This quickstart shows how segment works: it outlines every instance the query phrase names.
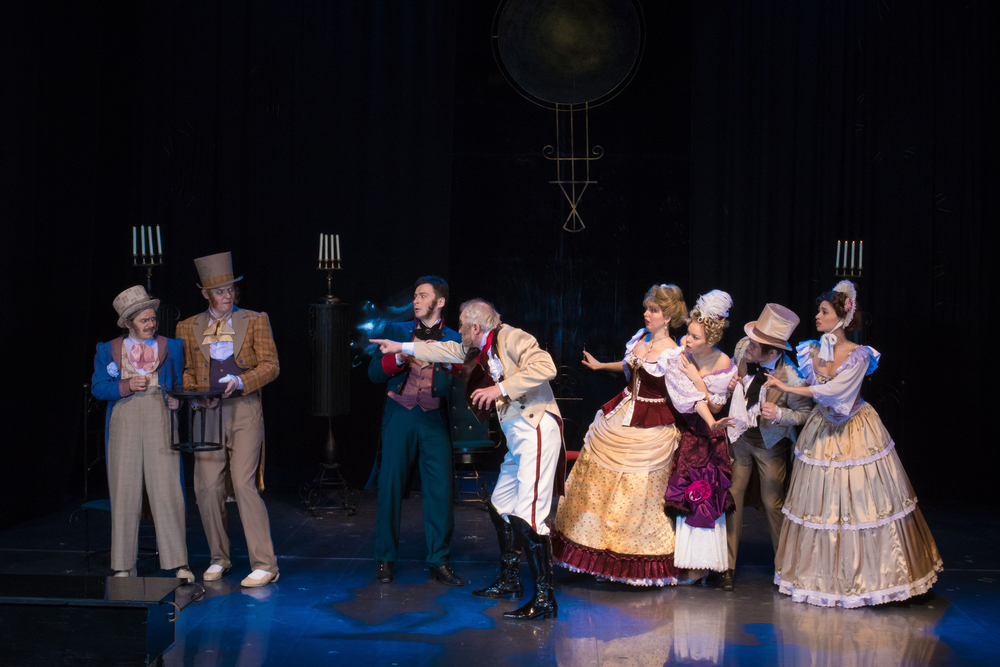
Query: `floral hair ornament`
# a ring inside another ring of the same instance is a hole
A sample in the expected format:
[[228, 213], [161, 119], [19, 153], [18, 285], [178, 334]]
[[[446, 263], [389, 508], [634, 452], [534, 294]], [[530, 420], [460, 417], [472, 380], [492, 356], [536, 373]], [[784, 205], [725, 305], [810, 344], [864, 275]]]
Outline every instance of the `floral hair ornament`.
[[713, 290], [705, 294], [700, 296], [697, 301], [693, 309], [701, 312], [697, 322], [702, 322], [707, 319], [720, 320], [728, 317], [730, 309], [732, 305], [732, 300], [729, 294], [720, 290]]
[[821, 336], [819, 358], [825, 362], [832, 362], [834, 359], [834, 347], [837, 341], [837, 338], [834, 332], [839, 328], [848, 326], [852, 322], [856, 309], [856, 301], [857, 293], [854, 285], [851, 281], [845, 280], [840, 282], [834, 287], [833, 291], [843, 293], [848, 297], [845, 301], [846, 313], [833, 329]]

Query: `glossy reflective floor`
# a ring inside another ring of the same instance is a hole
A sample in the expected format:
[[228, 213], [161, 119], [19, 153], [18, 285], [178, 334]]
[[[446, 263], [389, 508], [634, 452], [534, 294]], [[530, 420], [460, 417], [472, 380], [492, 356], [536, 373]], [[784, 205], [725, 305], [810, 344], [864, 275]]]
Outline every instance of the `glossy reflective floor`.
[[[453, 589], [427, 580], [418, 494], [406, 501], [401, 552], [394, 583], [382, 586], [374, 578], [373, 548], [374, 498], [366, 493], [354, 518], [334, 511], [309, 518], [295, 494], [269, 492], [266, 496], [281, 569], [280, 582], [261, 589], [241, 589], [238, 582], [250, 571], [235, 506], [230, 505], [235, 567], [226, 579], [206, 585], [206, 599], [186, 607], [176, 625], [176, 641], [162, 657], [162, 665], [216, 667], [274, 665], [666, 665], [996, 665], [1000, 647], [1000, 520], [994, 515], [961, 507], [923, 507], [947, 566], [930, 596], [912, 603], [854, 610], [826, 609], [795, 603], [771, 589], [770, 543], [759, 515], [748, 509], [735, 593], [700, 587], [656, 589], [634, 588], [560, 570], [556, 573], [559, 619], [518, 624], [501, 617], [514, 603], [473, 599], [469, 591], [492, 580], [495, 573], [495, 534], [485, 513], [472, 504], [457, 505], [452, 566], [471, 585]], [[79, 574], [85, 571], [82, 528], [69, 525], [70, 504], [62, 511], [0, 533], [0, 574]], [[188, 534], [191, 565], [199, 576], [209, 562], [195, 504], [188, 500]], [[105, 545], [109, 532], [106, 517], [91, 521], [92, 539]], [[107, 556], [92, 559], [92, 572], [107, 571]], [[155, 558], [141, 561], [140, 574], [154, 575]], [[144, 523], [142, 543], [151, 543], [152, 528]]]

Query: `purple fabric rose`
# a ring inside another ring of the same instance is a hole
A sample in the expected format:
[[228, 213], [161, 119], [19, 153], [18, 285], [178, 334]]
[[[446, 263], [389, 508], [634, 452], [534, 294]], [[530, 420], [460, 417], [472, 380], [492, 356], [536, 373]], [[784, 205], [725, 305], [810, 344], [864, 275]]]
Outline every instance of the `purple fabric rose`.
[[684, 521], [690, 526], [701, 528], [713, 528], [718, 517], [724, 515], [727, 490], [732, 485], [726, 474], [712, 461], [703, 466], [689, 468], [687, 477], [673, 476], [670, 481], [665, 496], [668, 503], [681, 503], [688, 512]]

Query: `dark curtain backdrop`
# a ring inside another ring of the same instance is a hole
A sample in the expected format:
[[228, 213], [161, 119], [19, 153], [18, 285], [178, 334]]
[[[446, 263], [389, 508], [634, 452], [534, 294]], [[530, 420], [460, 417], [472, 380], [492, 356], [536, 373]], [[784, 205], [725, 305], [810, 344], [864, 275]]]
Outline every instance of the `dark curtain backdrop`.
[[[621, 388], [621, 376], [587, 371], [578, 364], [582, 348], [612, 360], [641, 323], [641, 296], [652, 283], [677, 282], [691, 301], [707, 289], [725, 288], [736, 300], [725, 350], [768, 300], [787, 304], [804, 318], [795, 338], [809, 338], [814, 295], [833, 286], [832, 263], [836, 238], [865, 238], [866, 273], [860, 284], [866, 340], [884, 353], [884, 362], [865, 391], [888, 424], [921, 498], [984, 499], [997, 462], [983, 414], [992, 298], [986, 267], [996, 249], [997, 64], [997, 4], [982, 2], [645, 2], [646, 47], [637, 76], [620, 96], [590, 114], [591, 143], [605, 147], [580, 208], [587, 230], [574, 236], [559, 230], [568, 210], [541, 149], [554, 140], [554, 114], [519, 97], [498, 73], [489, 44], [496, 2], [251, 2], [6, 3], [0, 11], [0, 198], [4, 371], [0, 524], [48, 511], [79, 486], [81, 386], [89, 380], [95, 342], [116, 336], [111, 299], [145, 276], [130, 266], [131, 226], [160, 223], [168, 264], [154, 274], [154, 292], [187, 317], [203, 308], [192, 258], [232, 249], [246, 307], [270, 313], [281, 360], [282, 376], [264, 392], [269, 486], [295, 487], [313, 476], [325, 436], [325, 420], [309, 416], [308, 305], [324, 294], [324, 276], [313, 265], [319, 232], [340, 233], [345, 267], [333, 283], [359, 325], [408, 302], [415, 276], [440, 272], [454, 287], [449, 321], [457, 321], [457, 302], [478, 295], [494, 300], [506, 320], [535, 333], [563, 369], [558, 385], [574, 448], [597, 407]], [[383, 396], [366, 378], [366, 357], [356, 350], [351, 415], [333, 420], [346, 473], [357, 484], [365, 480], [375, 454]]]
[[[2, 80], [3, 286], [5, 369], [18, 383], [5, 389], [0, 524], [49, 510], [81, 482], [79, 439], [83, 383], [90, 380], [95, 343], [117, 335], [112, 299], [121, 290], [146, 278], [131, 266], [131, 227], [140, 224], [160, 224], [168, 263], [154, 273], [153, 291], [186, 317], [203, 309], [192, 258], [231, 249], [241, 281], [243, 306], [270, 314], [281, 363], [281, 377], [264, 391], [269, 485], [297, 486], [317, 472], [326, 432], [326, 420], [309, 416], [310, 362], [307, 307], [325, 293], [325, 275], [315, 269], [319, 232], [340, 233], [345, 270], [334, 276], [334, 292], [353, 305], [353, 319], [360, 323], [365, 300], [384, 306], [407, 301], [416, 275], [448, 272], [451, 147], [455, 36], [452, 2], [258, 2], [6, 3], [0, 13]], [[361, 363], [352, 373], [352, 415], [334, 420], [343, 462], [355, 481], [364, 481], [373, 458], [382, 400]]]
[[[995, 287], [989, 268], [997, 249], [997, 125], [999, 5], [989, 2], [859, 2], [716, 2], [694, 4], [694, 51], [691, 266], [694, 291], [723, 287], [734, 296], [734, 324], [754, 319], [768, 300], [791, 306], [802, 318], [795, 340], [816, 339], [814, 298], [838, 282], [833, 275], [837, 239], [865, 239], [865, 274], [857, 283], [865, 328], [860, 339], [883, 352], [883, 360], [865, 390], [898, 444], [900, 454], [921, 498], [986, 499], [998, 458], [981, 417], [982, 366], [973, 359], [989, 358]], [[742, 333], [730, 331], [730, 343]]]
[[[691, 9], [687, 3], [643, 2], [642, 7], [647, 37], [640, 67], [632, 80], [617, 97], [589, 113], [590, 144], [603, 146], [604, 156], [591, 164], [591, 184], [580, 201], [579, 211], [586, 229], [572, 234], [561, 229], [571, 209], [555, 184], [555, 164], [543, 156], [543, 146], [555, 144], [555, 112], [523, 99], [503, 78], [494, 60], [488, 33], [498, 2], [467, 2], [456, 5], [458, 59], [456, 64], [450, 258], [456, 302], [477, 295], [494, 302], [504, 321], [531, 332], [552, 355], [561, 373], [555, 383], [569, 448], [578, 449], [598, 407], [622, 389], [624, 375], [590, 370], [580, 364], [584, 347], [603, 362], [622, 358], [626, 341], [642, 326], [643, 295], [653, 284], [676, 283], [689, 293], [688, 255], [691, 130]], [[578, 129], [584, 121], [582, 113], [574, 120]]]

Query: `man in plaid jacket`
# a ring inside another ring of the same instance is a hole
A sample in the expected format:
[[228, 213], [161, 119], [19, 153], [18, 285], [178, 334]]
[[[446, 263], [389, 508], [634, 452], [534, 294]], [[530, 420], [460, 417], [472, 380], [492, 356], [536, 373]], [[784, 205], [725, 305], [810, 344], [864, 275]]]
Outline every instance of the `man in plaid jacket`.
[[224, 446], [221, 450], [195, 453], [195, 489], [199, 510], [211, 553], [211, 564], [204, 574], [204, 581], [215, 581], [226, 575], [231, 566], [225, 506], [227, 465], [245, 534], [252, 571], [241, 583], [248, 588], [262, 586], [278, 580], [278, 568], [271, 538], [267, 510], [259, 494], [262, 484], [264, 430], [260, 396], [260, 389], [278, 376], [279, 362], [267, 314], [236, 308], [234, 283], [242, 279], [233, 275], [231, 253], [227, 252], [196, 259], [195, 263], [201, 280], [199, 287], [209, 306], [207, 311], [178, 323], [177, 336], [184, 341], [185, 361], [183, 381], [186, 391], [223, 391], [220, 407], [216, 398], [205, 407], [206, 433], [217, 432], [220, 415], [223, 422]]

